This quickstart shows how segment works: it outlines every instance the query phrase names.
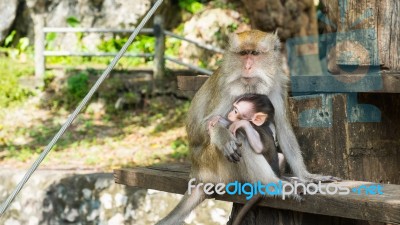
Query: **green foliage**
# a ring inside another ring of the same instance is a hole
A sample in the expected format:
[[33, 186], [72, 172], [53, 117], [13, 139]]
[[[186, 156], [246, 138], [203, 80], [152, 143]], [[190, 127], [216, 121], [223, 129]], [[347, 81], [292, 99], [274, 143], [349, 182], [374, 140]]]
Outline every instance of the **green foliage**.
[[238, 24], [234, 23], [233, 23], [229, 25], [228, 24], [227, 30], [228, 28], [228, 31], [232, 33], [236, 31], [238, 28]]
[[238, 9], [238, 4], [235, 2], [228, 2], [225, 0], [215, 0], [211, 2], [212, 7], [215, 8], [229, 9], [236, 10]]
[[20, 39], [18, 43], [17, 48], [20, 52], [26, 52], [28, 48], [30, 43], [28, 38], [26, 37], [24, 37]]
[[166, 131], [170, 129], [184, 125], [183, 122], [185, 119], [190, 105], [189, 102], [186, 102], [177, 106], [176, 108], [165, 111], [170, 107], [167, 107], [168, 102], [157, 102], [153, 100], [150, 106], [150, 110], [155, 113], [154, 116], [150, 116], [150, 122], [158, 121], [158, 123], [154, 129], [152, 133], [155, 134], [161, 132]]
[[172, 142], [171, 146], [173, 150], [171, 157], [175, 159], [179, 159], [186, 158], [189, 154], [188, 142], [187, 140], [182, 138], [179, 138]]
[[165, 54], [169, 56], [179, 56], [179, 50], [182, 43], [182, 41], [178, 39], [172, 38], [168, 38], [166, 41], [166, 45]]
[[76, 27], [80, 25], [80, 20], [77, 18], [73, 16], [71, 16], [67, 18], [66, 21], [68, 25], [72, 27]]
[[22, 54], [23, 54], [27, 53], [32, 52], [32, 48], [29, 44], [29, 39], [26, 37], [19, 39], [18, 43], [15, 48], [13, 48], [9, 49], [9, 54], [11, 58], [15, 59]]
[[9, 46], [12, 42], [13, 41], [16, 34], [16, 32], [14, 29], [6, 38], [4, 44], [5, 47]]
[[140, 101], [140, 97], [137, 93], [131, 92], [127, 92], [123, 94], [123, 95], [127, 102], [129, 102], [136, 103]]
[[44, 88], [48, 87], [53, 80], [54, 80], [55, 76], [55, 74], [51, 71], [45, 71], [44, 80], [44, 85], [43, 89]]
[[46, 46], [45, 47], [46, 49], [51, 50], [55, 48], [54, 43], [57, 37], [57, 33], [53, 32], [49, 32], [51, 33], [47, 33], [45, 39]]
[[82, 100], [89, 90], [89, 85], [88, 81], [89, 77], [88, 74], [84, 73], [79, 73], [68, 78], [67, 83], [67, 105], [75, 105]]
[[25, 76], [34, 74], [33, 67], [32, 65], [28, 64], [21, 63], [13, 59], [5, 58], [0, 59], [0, 71], [1, 69], [0, 76], [0, 108], [10, 106], [14, 104], [19, 103], [26, 99], [26, 98], [34, 94], [33, 92], [27, 89], [22, 87], [19, 83], [19, 78]]
[[193, 14], [194, 14], [202, 10], [203, 10], [204, 6], [203, 4], [195, 0], [179, 0], [179, 7]]
[[[155, 37], [145, 36], [137, 36], [135, 40], [132, 44], [128, 49], [127, 51], [133, 53], [154, 53]], [[102, 41], [97, 47], [100, 51], [109, 52], [118, 52], [128, 40], [128, 37], [122, 37], [118, 35], [117, 34], [114, 38], [107, 40]]]
[[23, 37], [19, 39], [17, 43], [12, 47], [13, 43], [15, 44], [16, 40], [15, 39], [16, 34], [17, 34], [15, 30], [13, 30], [6, 38], [4, 44], [5, 47], [7, 47], [6, 50], [7, 54], [12, 58], [15, 59], [19, 56], [26, 53], [32, 53], [32, 46], [30, 46], [30, 43], [28, 38], [27, 37]]
[[[114, 57], [47, 57], [47, 64], [67, 64], [70, 66], [79, 66], [83, 64], [90, 66], [108, 65]], [[133, 43], [128, 49], [127, 53], [154, 53], [155, 38], [147, 36], [138, 36]], [[117, 53], [127, 41], [129, 37], [123, 37], [119, 35], [115, 35], [114, 38], [106, 40], [101, 41], [97, 48], [101, 52], [110, 52]], [[147, 59], [143, 58], [131, 57], [123, 57], [118, 63], [116, 69], [126, 69], [135, 66], [142, 65], [151, 64], [151, 58]], [[84, 51], [86, 47], [82, 44], [79, 45], [80, 51]]]

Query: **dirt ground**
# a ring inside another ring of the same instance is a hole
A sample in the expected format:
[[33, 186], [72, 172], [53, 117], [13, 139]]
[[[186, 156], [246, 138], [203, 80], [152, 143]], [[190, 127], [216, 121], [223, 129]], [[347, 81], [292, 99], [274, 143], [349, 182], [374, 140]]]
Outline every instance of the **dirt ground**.
[[[175, 161], [187, 161], [187, 148], [184, 125], [183, 123], [188, 102], [160, 98], [152, 100], [152, 104], [157, 106], [150, 109], [129, 109], [111, 113], [107, 112], [105, 103], [99, 99], [91, 102], [84, 112], [80, 114], [76, 120], [57, 143], [40, 167], [50, 169], [84, 169], [110, 171], [115, 168]], [[64, 109], [48, 109], [41, 107], [42, 95], [38, 95], [25, 102], [19, 107], [0, 109], [0, 168], [28, 168], [43, 150], [66, 120], [70, 112]], [[157, 114], [157, 107], [163, 108], [161, 112]]]

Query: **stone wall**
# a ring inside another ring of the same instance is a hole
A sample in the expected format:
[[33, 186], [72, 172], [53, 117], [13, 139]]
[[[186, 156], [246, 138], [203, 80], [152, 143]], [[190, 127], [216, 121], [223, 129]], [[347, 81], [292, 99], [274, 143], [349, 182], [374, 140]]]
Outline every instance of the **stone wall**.
[[[13, 0], [6, 3], [0, 3], [0, 42], [4, 41], [6, 37], [11, 30], [16, 30], [18, 35], [15, 39], [25, 36], [27, 36], [33, 44], [35, 19], [37, 15], [43, 15], [45, 19], [44, 25], [48, 27], [68, 27], [67, 18], [73, 17], [79, 20], [79, 27], [124, 28], [132, 28], [136, 26], [151, 6], [152, 0], [137, 0], [133, 1], [115, 0], [18, 0]], [[57, 39], [55, 44], [62, 49], [76, 45], [79, 35], [72, 33], [67, 34], [58, 34]], [[89, 49], [94, 49], [99, 42], [101, 34], [96, 34], [92, 33], [84, 36], [80, 43]], [[8, 20], [3, 20], [4, 16]]]
[[[181, 195], [172, 194], [151, 190], [128, 187], [114, 183], [113, 175], [109, 173], [87, 173], [68, 171], [36, 171], [6, 212], [4, 216], [0, 217], [0, 224], [9, 225], [57, 225], [70, 224], [74, 225], [101, 224], [115, 225], [124, 224], [146, 225], [153, 224], [167, 214], [180, 200]], [[196, 209], [186, 220], [189, 224], [226, 224], [230, 211], [231, 204], [212, 200], [207, 200]], [[4, 201], [24, 175], [25, 171], [1, 170], [0, 175], [0, 202]]]
[[10, 0], [8, 1], [0, 1], [0, 42], [2, 42], [6, 37], [9, 32], [12, 25], [15, 19], [17, 10], [18, 2], [18, 0]]

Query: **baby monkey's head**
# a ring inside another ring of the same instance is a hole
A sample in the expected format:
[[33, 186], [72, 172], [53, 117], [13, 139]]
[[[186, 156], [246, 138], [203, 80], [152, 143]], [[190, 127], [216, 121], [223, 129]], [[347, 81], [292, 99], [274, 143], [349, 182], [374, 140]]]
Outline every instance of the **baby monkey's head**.
[[245, 94], [238, 97], [237, 99], [233, 104], [233, 108], [228, 115], [228, 119], [233, 122], [240, 120], [247, 120], [251, 122], [256, 126], [260, 126], [264, 124], [269, 120], [274, 117], [274, 108], [268, 96], [259, 94]]

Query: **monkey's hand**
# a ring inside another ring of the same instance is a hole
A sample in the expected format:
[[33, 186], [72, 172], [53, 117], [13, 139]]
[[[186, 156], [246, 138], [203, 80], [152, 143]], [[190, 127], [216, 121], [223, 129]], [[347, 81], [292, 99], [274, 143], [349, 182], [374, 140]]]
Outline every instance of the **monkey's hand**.
[[216, 146], [216, 148], [220, 150], [229, 161], [232, 162], [236, 163], [240, 161], [241, 154], [239, 148], [242, 145], [237, 140], [235, 136], [226, 128], [219, 123], [217, 123], [210, 131], [210, 141], [212, 145]]
[[218, 115], [219, 116], [214, 116], [209, 119], [208, 121], [207, 128], [208, 132], [209, 132], [214, 129], [214, 128], [218, 122], [219, 122], [222, 117]]
[[246, 120], [238, 120], [240, 121], [236, 121], [232, 123], [229, 127], [230, 132], [235, 136], [236, 136], [236, 131], [241, 128], [242, 128], [246, 129], [247, 127], [251, 126], [250, 122]]

